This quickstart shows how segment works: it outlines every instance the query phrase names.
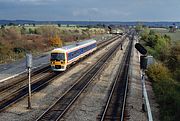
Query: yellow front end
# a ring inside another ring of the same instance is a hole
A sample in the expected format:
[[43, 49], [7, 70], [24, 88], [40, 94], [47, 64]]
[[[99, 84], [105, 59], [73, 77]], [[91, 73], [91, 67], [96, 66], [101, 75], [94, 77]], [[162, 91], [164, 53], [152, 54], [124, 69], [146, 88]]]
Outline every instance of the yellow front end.
[[51, 67], [53, 71], [65, 71], [66, 69], [66, 64], [64, 62], [60, 61], [51, 61]]
[[65, 71], [67, 66], [67, 59], [65, 58], [67, 58], [65, 53], [64, 53], [60, 51], [52, 51], [51, 56], [51, 69], [54, 71]]

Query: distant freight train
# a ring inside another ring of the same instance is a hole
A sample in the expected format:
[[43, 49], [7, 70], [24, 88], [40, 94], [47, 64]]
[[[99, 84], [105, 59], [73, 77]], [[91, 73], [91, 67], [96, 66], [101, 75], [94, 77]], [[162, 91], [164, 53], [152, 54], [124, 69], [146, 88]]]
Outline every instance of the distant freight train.
[[65, 71], [68, 67], [68, 66], [77, 61], [81, 58], [82, 58], [87, 55], [91, 53], [97, 49], [97, 47], [96, 40], [88, 40], [80, 42], [79, 42], [75, 44], [62, 47], [63, 48], [57, 48], [51, 51], [51, 67], [53, 71]]

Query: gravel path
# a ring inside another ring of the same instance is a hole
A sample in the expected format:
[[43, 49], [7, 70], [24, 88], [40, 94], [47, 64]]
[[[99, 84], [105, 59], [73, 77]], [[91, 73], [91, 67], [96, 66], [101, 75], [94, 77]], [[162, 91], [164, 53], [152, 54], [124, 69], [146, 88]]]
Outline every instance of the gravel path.
[[133, 47], [133, 52], [131, 56], [132, 59], [131, 62], [129, 74], [130, 76], [128, 88], [127, 103], [126, 109], [128, 114], [127, 121], [147, 121], [147, 115], [142, 109], [143, 100], [142, 95], [142, 88], [140, 74], [140, 65], [138, 51], [134, 48]]
[[[5, 78], [9, 77], [22, 72], [25, 71], [26, 71], [26, 61], [27, 60], [24, 59], [14, 62], [6, 64], [1, 64], [0, 67], [0, 80], [4, 79]], [[38, 67], [49, 63], [49, 53], [46, 53], [40, 56], [34, 57], [33, 58], [33, 67]]]
[[[77, 80], [85, 71], [101, 57], [104, 53], [108, 51], [108, 49], [113, 45], [111, 44], [107, 46], [107, 47], [96, 53], [89, 58], [84, 61], [79, 63], [78, 66], [74, 67], [73, 69], [69, 71], [58, 79], [53, 81], [53, 82], [48, 85], [47, 86], [47, 87], [36, 93], [32, 95], [32, 105], [33, 109], [32, 110], [28, 110], [27, 107], [27, 99], [23, 99], [3, 112], [0, 113], [0, 121], [33, 121], [42, 114], [45, 109], [46, 109], [58, 98]], [[117, 43], [112, 43], [115, 44]]]

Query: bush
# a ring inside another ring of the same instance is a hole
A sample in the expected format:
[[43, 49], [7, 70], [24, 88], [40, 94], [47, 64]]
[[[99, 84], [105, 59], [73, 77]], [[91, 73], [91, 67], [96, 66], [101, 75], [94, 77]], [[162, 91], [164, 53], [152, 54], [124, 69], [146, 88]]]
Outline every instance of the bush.
[[163, 121], [177, 121], [180, 117], [180, 87], [179, 83], [178, 83], [171, 78], [171, 76], [170, 71], [162, 64], [158, 63], [153, 65], [152, 65], [148, 68], [147, 73], [147, 74], [151, 80], [152, 78], [153, 84], [153, 89], [156, 95], [157, 100], [160, 106], [160, 119]]
[[13, 52], [11, 50], [11, 45], [7, 44], [4, 44], [0, 43], [0, 56], [1, 54], [0, 59], [0, 63], [6, 62], [12, 59]]
[[165, 80], [158, 80], [158, 81], [153, 83], [153, 89], [156, 95], [157, 100], [160, 106], [160, 117], [161, 121], [176, 121], [180, 119], [180, 94], [178, 90], [178, 88], [180, 88], [179, 84], [175, 83], [175, 81], [174, 81], [170, 78], [169, 78]]
[[15, 47], [14, 49], [13, 47], [13, 52], [17, 53], [18, 54], [24, 52], [25, 54], [25, 49], [20, 47]]
[[140, 38], [144, 39], [142, 43], [146, 46], [146, 50], [147, 49], [149, 54], [153, 55], [156, 60], [160, 61], [160, 62], [150, 66], [147, 70], [147, 74], [148, 76], [152, 81], [153, 89], [155, 93], [158, 102], [160, 106], [160, 120], [163, 121], [176, 121], [180, 119], [180, 86], [179, 82], [180, 76], [179, 78], [180, 72], [180, 46], [179, 42], [175, 43], [172, 47], [171, 39], [170, 36], [164, 35], [160, 35], [152, 31], [151, 30], [148, 34], [147, 31], [142, 33]]
[[169, 68], [167, 68], [164, 66], [162, 65], [164, 64], [158, 63], [151, 65], [148, 69], [147, 73], [148, 77], [152, 79], [152, 81], [165, 80], [167, 80], [171, 75], [168, 69]]
[[180, 70], [180, 42], [176, 42], [171, 48], [169, 57], [168, 58], [167, 64], [166, 64], [171, 71], [173, 72], [178, 71], [179, 68]]

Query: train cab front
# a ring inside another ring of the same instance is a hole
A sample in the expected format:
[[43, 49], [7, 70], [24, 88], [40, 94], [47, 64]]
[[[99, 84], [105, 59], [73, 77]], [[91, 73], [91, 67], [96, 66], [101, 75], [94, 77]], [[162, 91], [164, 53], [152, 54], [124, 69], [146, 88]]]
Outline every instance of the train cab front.
[[65, 53], [51, 53], [51, 69], [54, 71], [65, 71], [66, 69], [66, 64]]

